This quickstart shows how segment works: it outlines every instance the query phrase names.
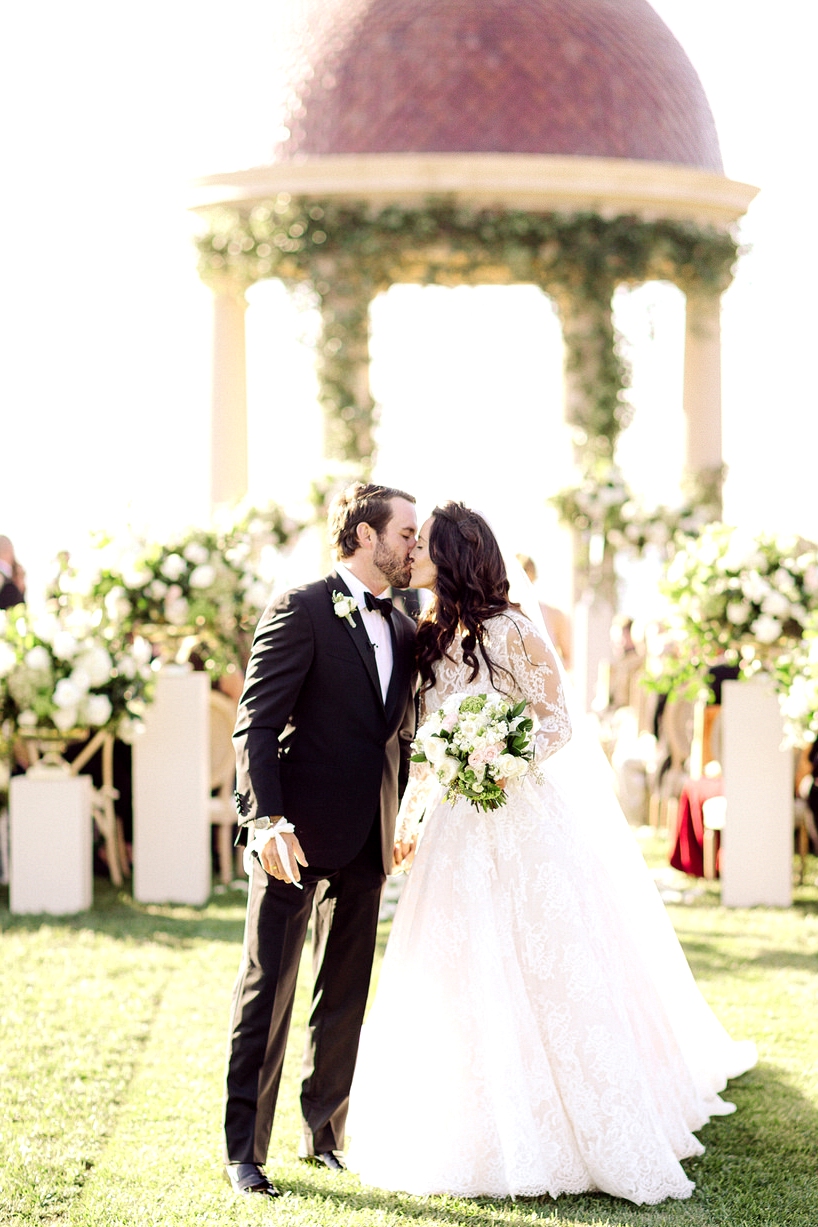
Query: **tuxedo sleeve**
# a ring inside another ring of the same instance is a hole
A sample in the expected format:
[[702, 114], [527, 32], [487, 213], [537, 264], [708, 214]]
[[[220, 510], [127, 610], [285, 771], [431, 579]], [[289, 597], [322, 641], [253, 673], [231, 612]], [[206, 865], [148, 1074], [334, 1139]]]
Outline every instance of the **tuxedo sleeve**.
[[267, 608], [256, 631], [244, 689], [239, 707], [234, 738], [237, 757], [237, 806], [241, 822], [260, 816], [274, 816], [284, 813], [281, 781], [279, 740], [289, 721], [314, 656], [314, 633], [309, 613], [291, 592]]

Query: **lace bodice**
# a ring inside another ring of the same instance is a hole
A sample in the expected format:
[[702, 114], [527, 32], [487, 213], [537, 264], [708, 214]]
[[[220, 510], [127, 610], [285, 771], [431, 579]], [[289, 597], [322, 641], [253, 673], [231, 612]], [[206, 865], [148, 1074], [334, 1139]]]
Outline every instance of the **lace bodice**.
[[[559, 668], [552, 649], [528, 618], [516, 610], [511, 609], [486, 621], [484, 645], [495, 667], [495, 682], [493, 686], [488, 667], [478, 649], [479, 670], [473, 680], [469, 680], [471, 669], [463, 660], [460, 642], [455, 642], [450, 656], [438, 662], [434, 687], [421, 695], [419, 717], [421, 725], [451, 695], [457, 693], [480, 694], [501, 691], [516, 702], [524, 698], [536, 714], [539, 724], [535, 737], [535, 764], [540, 764], [564, 746], [570, 739], [571, 729]], [[437, 784], [428, 763], [413, 763], [398, 822], [398, 839], [409, 842], [419, 825]]]
[[552, 650], [525, 616], [512, 609], [485, 622], [485, 648], [496, 666], [494, 687], [487, 666], [478, 649], [479, 671], [473, 681], [469, 681], [470, 667], [464, 663], [459, 642], [452, 646], [452, 659], [444, 658], [438, 665], [434, 688], [421, 696], [420, 722], [438, 709], [449, 696], [455, 693], [481, 694], [501, 689], [505, 696], [517, 701], [525, 698], [536, 714], [540, 725], [535, 738], [537, 762], [541, 762], [565, 745], [570, 738], [571, 728], [558, 666]]

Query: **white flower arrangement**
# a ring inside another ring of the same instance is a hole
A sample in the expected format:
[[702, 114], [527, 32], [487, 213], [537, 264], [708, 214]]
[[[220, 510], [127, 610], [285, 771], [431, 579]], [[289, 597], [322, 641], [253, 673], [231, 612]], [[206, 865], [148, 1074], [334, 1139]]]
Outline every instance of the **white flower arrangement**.
[[452, 803], [460, 796], [467, 798], [472, 805], [485, 811], [497, 809], [507, 802], [505, 783], [521, 780], [530, 773], [536, 774], [534, 767], [534, 750], [530, 735], [536, 730], [536, 717], [526, 714], [525, 700], [515, 704], [499, 697], [458, 693], [451, 696], [421, 726], [413, 743], [412, 762], [429, 762], [438, 781], [447, 788], [446, 799]]
[[61, 604], [72, 603], [93, 611], [103, 608], [105, 618], [125, 633], [146, 635], [165, 643], [174, 641], [174, 653], [182, 639], [195, 646], [213, 677], [246, 665], [252, 633], [269, 597], [282, 549], [299, 534], [302, 525], [288, 519], [276, 505], [262, 510], [245, 508], [208, 529], [192, 529], [164, 545], [131, 538], [114, 541], [105, 537], [96, 539], [97, 568], [81, 576], [65, 555], [48, 594]]
[[150, 646], [139, 638], [125, 644], [111, 627], [91, 626], [84, 613], [66, 607], [36, 617], [21, 609], [12, 618], [0, 611], [0, 717], [3, 723], [23, 733], [39, 730], [55, 730], [64, 735], [77, 731], [108, 728], [119, 736], [131, 737], [138, 732], [151, 689]]
[[[781, 662], [789, 659], [805, 635], [818, 592], [818, 549], [796, 538], [750, 535], [721, 523], [706, 525], [698, 539], [678, 551], [670, 563], [661, 587], [668, 605], [668, 640], [674, 646], [654, 672], [653, 685], [670, 693], [691, 695], [702, 688], [709, 667], [721, 658], [738, 665], [744, 677], [763, 669], [783, 679]], [[790, 683], [779, 682], [783, 689]]]
[[344, 618], [353, 628], [356, 624], [352, 616], [353, 612], [357, 611], [358, 605], [354, 598], [348, 594], [333, 590], [332, 597], [335, 615], [340, 618]]

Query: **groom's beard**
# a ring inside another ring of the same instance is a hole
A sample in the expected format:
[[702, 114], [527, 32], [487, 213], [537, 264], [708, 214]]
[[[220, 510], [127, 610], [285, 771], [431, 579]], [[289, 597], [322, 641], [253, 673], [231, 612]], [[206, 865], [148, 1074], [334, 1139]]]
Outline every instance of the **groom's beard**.
[[384, 577], [388, 580], [389, 584], [397, 588], [405, 588], [409, 586], [411, 575], [411, 559], [406, 555], [398, 552], [386, 545], [381, 537], [377, 537], [376, 545], [373, 554], [373, 562]]

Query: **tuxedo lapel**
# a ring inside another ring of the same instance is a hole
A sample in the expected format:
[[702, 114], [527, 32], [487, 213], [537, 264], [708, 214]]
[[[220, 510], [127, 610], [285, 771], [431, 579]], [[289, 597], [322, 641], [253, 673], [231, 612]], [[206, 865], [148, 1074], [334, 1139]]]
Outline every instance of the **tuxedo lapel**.
[[[355, 625], [353, 627], [347, 618], [340, 619], [356, 648], [366, 669], [374, 688], [380, 705], [384, 706], [374, 649], [365, 630], [360, 612], [356, 610], [351, 615]], [[346, 585], [340, 576], [334, 574], [326, 578], [326, 582], [330, 600], [332, 604], [332, 592], [340, 589], [347, 595], [351, 596]]]
[[400, 613], [395, 612], [390, 620], [390, 629], [392, 633], [393, 663], [391, 676], [386, 698], [386, 705], [387, 715], [391, 718], [396, 703], [399, 699], [403, 707], [411, 670], [411, 657], [407, 650], [406, 633]]

